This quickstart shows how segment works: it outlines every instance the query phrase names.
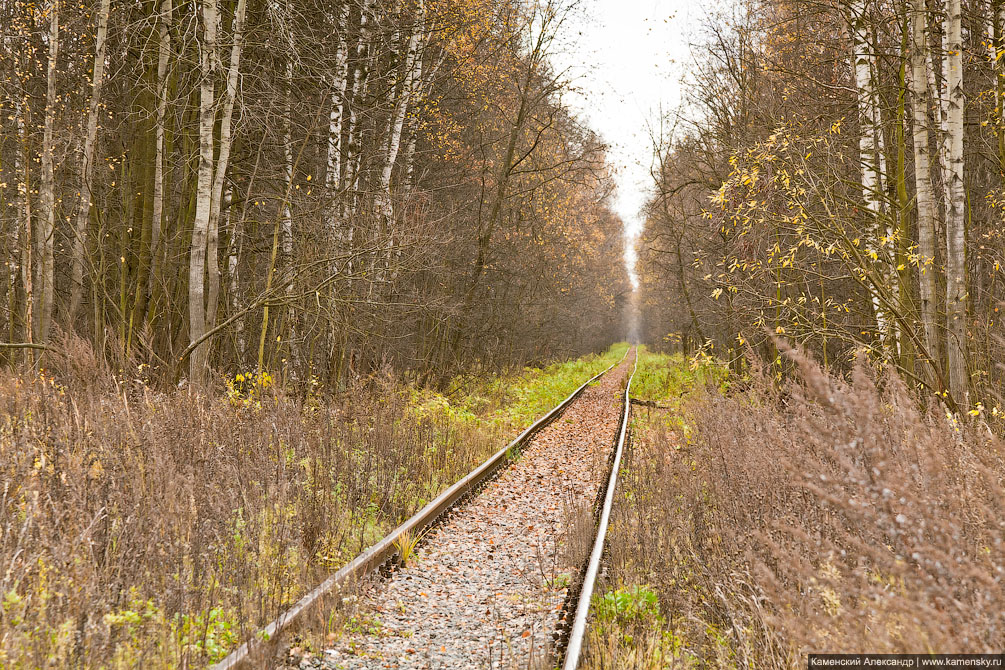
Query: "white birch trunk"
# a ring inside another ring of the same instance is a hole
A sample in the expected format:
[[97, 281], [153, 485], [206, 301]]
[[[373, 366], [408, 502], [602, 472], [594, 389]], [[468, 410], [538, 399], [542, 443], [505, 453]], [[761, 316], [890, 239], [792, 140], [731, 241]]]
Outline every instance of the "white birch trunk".
[[[230, 306], [232, 314], [238, 313], [241, 309], [240, 290], [240, 266], [239, 262], [241, 249], [243, 212], [241, 217], [236, 219], [236, 223], [231, 226], [227, 254]], [[244, 324], [244, 319], [238, 319], [235, 324], [238, 359], [243, 361], [246, 349], [246, 342]], [[233, 202], [232, 190], [228, 189], [226, 197], [227, 202]]]
[[110, 0], [101, 0], [98, 11], [95, 39], [95, 52], [92, 79], [92, 86], [81, 166], [82, 181], [79, 195], [80, 199], [73, 231], [71, 296], [67, 323], [72, 327], [82, 301], [89, 213], [92, 201], [93, 164], [97, 137], [99, 110], [104, 71], [105, 49], [110, 7]]
[[[16, 156], [16, 167], [18, 178], [18, 228], [23, 232], [23, 236], [19, 241], [19, 272], [25, 296], [24, 317], [24, 337], [26, 342], [33, 342], [33, 268], [32, 219], [30, 189], [30, 161], [28, 157], [28, 142], [27, 125], [25, 117], [27, 102], [20, 76], [18, 76], [18, 95], [16, 105], [18, 137], [18, 150]], [[30, 361], [30, 352], [25, 350], [25, 362]]]
[[54, 125], [56, 109], [56, 71], [59, 42], [59, 0], [53, 0], [49, 10], [50, 25], [48, 37], [47, 88], [41, 159], [41, 178], [39, 196], [40, 212], [36, 234], [37, 289], [39, 293], [39, 303], [35, 318], [35, 341], [47, 342], [51, 323], [54, 295], [54, 236], [56, 212], [54, 173]]
[[[942, 221], [949, 217], [948, 189], [949, 159], [948, 134], [948, 103], [944, 90], [945, 60], [941, 79], [936, 76], [933, 58], [929, 47], [926, 51], [927, 78], [930, 96], [934, 105], [934, 113], [937, 121], [936, 142], [938, 153], [940, 182], [943, 186], [944, 192], [942, 201]], [[947, 38], [944, 32], [942, 39], [942, 47], [943, 53], [947, 53]], [[935, 225], [939, 226], [941, 220], [937, 220]]]
[[[200, 145], [195, 215], [190, 250], [189, 285], [189, 326], [191, 343], [199, 340], [206, 333], [205, 306], [206, 288], [205, 281], [207, 248], [212, 206], [214, 159], [215, 89], [218, 13], [217, 0], [203, 0], [202, 9], [203, 37], [200, 47], [200, 68], [201, 72], [199, 130]], [[208, 371], [209, 343], [204, 341], [190, 353], [190, 378], [193, 385], [200, 385], [205, 381]]]
[[[365, 92], [366, 73], [369, 48], [371, 15], [374, 10], [375, 1], [367, 0], [362, 10], [359, 36], [356, 49], [355, 65], [353, 69], [352, 84], [349, 100], [349, 113], [347, 135], [347, 153], [346, 168], [342, 178], [350, 192], [350, 198], [346, 214], [349, 218], [355, 211], [355, 200], [360, 160], [359, 129], [357, 106]], [[347, 235], [347, 240], [351, 244], [353, 232], [351, 223]]]
[[860, 132], [859, 141], [859, 155], [861, 166], [861, 179], [864, 202], [867, 210], [877, 215], [880, 210], [879, 192], [881, 175], [878, 168], [876, 133], [872, 68], [872, 55], [866, 27], [864, 0], [857, 0], [851, 4], [851, 26], [853, 53], [853, 64], [857, 101]]
[[[876, 71], [876, 58], [871, 45], [867, 23], [865, 0], [855, 0], [850, 7], [853, 67], [857, 98], [860, 133], [859, 138], [859, 158], [861, 166], [861, 183], [865, 209], [870, 213], [869, 233], [867, 237], [866, 251], [879, 257], [883, 251], [880, 244], [880, 227], [879, 218], [883, 210], [885, 161], [880, 124], [877, 87], [874, 75]], [[879, 296], [873, 290], [871, 298], [878, 331], [884, 342], [888, 340], [888, 321], [880, 303]], [[881, 275], [889, 275], [889, 267], [879, 269]]]
[[[203, 0], [203, 39], [200, 50], [201, 83], [200, 88], [200, 156], [197, 187], [196, 209], [190, 252], [189, 287], [190, 339], [194, 343], [214, 327], [220, 292], [219, 249], [219, 226], [223, 190], [232, 144], [232, 123], [243, 43], [243, 31], [247, 0], [238, 0], [234, 16], [232, 42], [220, 117], [219, 155], [214, 162], [216, 110], [215, 87], [216, 69], [220, 61], [218, 38], [220, 15], [216, 0]], [[192, 383], [198, 385], [205, 381], [208, 371], [210, 344], [208, 340], [193, 349], [190, 359], [190, 376]]]
[[926, 66], [927, 41], [925, 35], [927, 22], [925, 0], [912, 0], [911, 17], [911, 85], [913, 120], [913, 145], [915, 165], [914, 171], [916, 194], [919, 262], [918, 266], [922, 324], [926, 353], [929, 360], [926, 372], [928, 382], [934, 384], [939, 364], [939, 347], [937, 323], [938, 302], [936, 276], [935, 226], [936, 206], [931, 175], [931, 153], [929, 140], [928, 89]]
[[[26, 136], [23, 114], [23, 92], [20, 87], [20, 77], [14, 77], [19, 85], [13, 102], [17, 140], [14, 155], [14, 171], [16, 182], [16, 191], [14, 197], [14, 216], [11, 246], [12, 252], [8, 267], [11, 290], [13, 295], [20, 280], [26, 296], [30, 301], [30, 272], [24, 272], [27, 263], [30, 268], [29, 251], [23, 245], [23, 237], [30, 238], [30, 220], [28, 202], [28, 174], [24, 157]], [[23, 337], [24, 341], [31, 341], [30, 314], [25, 319], [25, 333]], [[13, 323], [16, 317], [13, 307], [16, 303], [12, 300], [10, 317]], [[23, 230], [26, 236], [21, 236]]]
[[946, 249], [946, 285], [947, 341], [949, 385], [954, 399], [962, 409], [967, 409], [969, 385], [966, 356], [967, 348], [966, 336], [967, 296], [966, 267], [966, 199], [964, 183], [964, 105], [961, 0], [947, 0], [946, 19], [947, 48], [945, 56], [946, 101], [948, 105], [947, 124], [947, 137], [949, 168], [947, 194]]
[[380, 203], [378, 209], [385, 222], [389, 225], [393, 217], [393, 208], [391, 194], [391, 179], [399, 151], [402, 133], [415, 78], [419, 42], [423, 29], [422, 13], [424, 9], [423, 4], [420, 0], [419, 5], [420, 15], [409, 39], [400, 89], [391, 117], [390, 130], [379, 186]]
[[219, 246], [219, 224], [223, 203], [222, 195], [229, 163], [229, 158], [232, 146], [232, 122], [237, 92], [240, 64], [243, 46], [243, 32], [247, 0], [238, 0], [233, 21], [233, 35], [220, 123], [219, 155], [215, 164], [207, 244], [207, 266], [208, 288], [206, 319], [205, 327], [209, 329], [215, 326], [220, 291]]
[[999, 163], [1001, 175], [1005, 178], [1005, 64], [1002, 60], [1005, 56], [1005, 3], [1001, 0], [992, 0], [989, 30], [990, 34], [990, 56], [995, 79], [995, 125]]
[[281, 245], [283, 262], [288, 268], [292, 263], [293, 248], [292, 217], [290, 201], [293, 193], [293, 170], [292, 119], [291, 90], [292, 86], [293, 66], [292, 62], [288, 58], [286, 66], [285, 117], [283, 142], [285, 191], [288, 196], [284, 199], [281, 220]]
[[326, 178], [326, 192], [330, 202], [327, 213], [327, 227], [333, 243], [338, 240], [338, 205], [337, 195], [340, 188], [343, 120], [347, 109], [346, 92], [348, 77], [348, 48], [347, 35], [349, 7], [347, 3], [341, 3], [336, 23], [338, 44], [333, 67], [333, 79], [330, 104]]
[[[281, 241], [283, 264], [287, 272], [292, 274], [294, 262], [293, 253], [293, 241], [291, 201], [294, 192], [293, 177], [293, 149], [292, 128], [293, 124], [292, 95], [293, 66], [292, 59], [294, 52], [291, 45], [290, 56], [287, 60], [286, 69], [286, 87], [284, 143], [284, 155], [285, 191], [287, 195], [284, 202], [281, 223]], [[292, 369], [296, 370], [296, 313], [290, 300], [286, 306], [287, 336], [288, 340], [287, 345]], [[287, 298], [294, 293], [295, 287], [291, 277], [287, 277], [286, 292]]]
[[151, 242], [151, 265], [148, 289], [151, 293], [160, 271], [160, 243], [163, 215], [164, 193], [164, 165], [165, 122], [167, 105], [167, 79], [170, 54], [170, 31], [173, 9], [173, 0], [163, 0], [160, 14], [158, 18], [159, 36], [157, 82], [157, 104], [155, 124], [155, 154], [154, 177], [152, 200]]

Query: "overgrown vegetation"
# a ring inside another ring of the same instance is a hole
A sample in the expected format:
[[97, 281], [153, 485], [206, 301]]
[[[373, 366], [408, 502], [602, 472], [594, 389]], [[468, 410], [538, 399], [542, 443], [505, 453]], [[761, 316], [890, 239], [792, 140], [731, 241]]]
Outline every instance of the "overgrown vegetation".
[[612, 205], [613, 174], [602, 138], [577, 119], [567, 100], [573, 82], [551, 64], [577, 0], [347, 0], [251, 1], [0, 0], [0, 308], [0, 365], [34, 361], [40, 349], [57, 347], [60, 331], [86, 338], [101, 358], [147, 363], [151, 381], [173, 387], [182, 377], [195, 386], [239, 365], [340, 391], [384, 367], [437, 384], [475, 366], [497, 372], [515, 365], [583, 355], [609, 345], [621, 334], [621, 311], [631, 287], [623, 263], [622, 224]]
[[413, 399], [421, 414], [443, 414], [459, 421], [494, 424], [509, 432], [525, 427], [557, 404], [582, 383], [625, 356], [629, 347], [628, 343], [620, 343], [611, 346], [603, 357], [587, 356], [542, 367], [525, 367], [521, 371], [497, 376], [475, 375], [462, 375], [453, 380], [447, 392], [441, 393], [428, 389], [415, 389]]
[[[0, 665], [5, 668], [78, 667], [200, 667], [219, 659], [304, 592], [503, 444], [507, 433], [554, 395], [562, 396], [625, 353], [622, 345], [602, 355], [497, 379], [492, 385], [496, 405], [461, 415], [451, 403], [416, 405], [417, 394], [389, 379], [372, 379], [339, 396], [292, 397], [276, 387], [268, 375], [233, 375], [226, 396], [209, 397], [184, 391], [160, 392], [132, 376], [114, 375], [82, 341], [70, 339], [61, 345], [68, 353], [42, 375], [4, 373], [0, 381]], [[476, 406], [474, 399], [458, 396], [458, 406]], [[531, 383], [548, 391], [527, 391]]]
[[1001, 443], [985, 430], [936, 412], [925, 414], [899, 377], [859, 364], [846, 379], [834, 376], [801, 354], [789, 351], [797, 372], [782, 390], [758, 368], [739, 383], [723, 384], [722, 370], [680, 357], [645, 355], [637, 378], [639, 394], [670, 408], [636, 407], [634, 441], [626, 456], [610, 535], [608, 581], [595, 599], [588, 668], [740, 667], [803, 668], [807, 651], [864, 652], [991, 652], [1000, 648], [1005, 629], [1002, 577], [1005, 572], [1005, 467]]
[[1002, 383], [1000, 306], [1005, 298], [1005, 243], [1002, 194], [1005, 177], [1005, 16], [999, 0], [843, 0], [839, 2], [794, 2], [790, 0], [741, 0], [712, 7], [695, 37], [694, 63], [683, 80], [683, 104], [664, 118], [655, 135], [654, 181], [639, 258], [643, 340], [659, 343], [669, 338], [692, 350], [713, 345], [720, 358], [739, 363], [752, 348], [764, 362], [784, 367], [771, 338], [779, 334], [803, 347], [826, 366], [847, 373], [863, 349], [874, 360], [898, 367], [902, 378], [961, 413], [988, 407]]

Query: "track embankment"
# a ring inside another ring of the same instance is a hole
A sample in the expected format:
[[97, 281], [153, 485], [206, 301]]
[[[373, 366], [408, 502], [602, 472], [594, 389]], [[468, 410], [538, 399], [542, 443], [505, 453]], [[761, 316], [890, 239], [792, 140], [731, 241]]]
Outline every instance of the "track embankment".
[[619, 428], [622, 384], [633, 362], [628, 355], [623, 362], [582, 393], [560, 417], [531, 439], [517, 461], [426, 536], [409, 564], [393, 571], [388, 578], [375, 581], [360, 596], [357, 610], [343, 637], [319, 657], [300, 665], [337, 669], [404, 668], [424, 669], [553, 668], [552, 644], [569, 584], [574, 582], [583, 557], [572, 558], [566, 547], [575, 510], [590, 508], [607, 476], [609, 456]]

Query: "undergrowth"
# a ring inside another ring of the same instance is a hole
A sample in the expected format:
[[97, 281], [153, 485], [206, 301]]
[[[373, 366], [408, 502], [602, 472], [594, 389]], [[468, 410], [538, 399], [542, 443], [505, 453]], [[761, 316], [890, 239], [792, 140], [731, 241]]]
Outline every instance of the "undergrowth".
[[585, 668], [652, 669], [674, 667], [761, 668], [805, 668], [807, 652], [939, 653], [1000, 651], [1005, 635], [1005, 498], [1002, 444], [986, 430], [938, 412], [925, 413], [899, 377], [861, 365], [846, 379], [836, 378], [796, 352], [788, 352], [799, 374], [781, 390], [756, 368], [740, 389], [723, 384], [723, 372], [705, 371], [681, 358], [644, 355], [636, 392], [667, 408], [636, 406], [634, 441], [625, 458], [609, 540], [607, 580], [596, 597]]
[[445, 393], [439, 393], [429, 389], [412, 389], [412, 401], [416, 412], [422, 416], [442, 416], [464, 423], [498, 428], [508, 435], [514, 436], [565, 398], [586, 380], [621, 360], [630, 348], [626, 342], [611, 346], [605, 353], [552, 364], [542, 368], [529, 367], [501, 376], [479, 377], [464, 375], [454, 379]]
[[226, 380], [226, 394], [210, 397], [184, 391], [160, 392], [144, 384], [140, 375], [112, 374], [82, 342], [70, 341], [44, 374], [0, 372], [0, 668], [133, 668], [202, 667], [220, 659], [316, 584], [502, 445], [511, 425], [536, 412], [552, 395], [527, 389], [536, 382], [558, 393], [603, 366], [615, 353], [499, 382], [490, 413], [470, 402], [470, 417], [417, 402], [426, 396], [388, 380], [372, 380], [339, 396], [296, 398], [284, 394], [267, 375], [239, 374]]

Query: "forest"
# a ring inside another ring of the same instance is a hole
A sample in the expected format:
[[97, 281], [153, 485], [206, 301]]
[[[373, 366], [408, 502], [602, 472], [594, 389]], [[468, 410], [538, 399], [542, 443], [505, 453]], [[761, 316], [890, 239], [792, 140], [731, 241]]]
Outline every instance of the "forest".
[[686, 348], [714, 346], [717, 354], [737, 365], [751, 348], [763, 359], [782, 364], [772, 340], [776, 335], [797, 343], [827, 367], [844, 370], [858, 354], [894, 367], [928, 396], [937, 395], [952, 412], [992, 411], [1001, 387], [1002, 330], [998, 316], [1003, 297], [1005, 126], [1002, 107], [1005, 100], [1005, 6], [995, 0], [853, 0], [846, 2], [757, 1], [736, 3], [731, 13], [707, 22], [682, 109], [658, 125], [653, 173], [656, 187], [648, 206], [644, 265], [647, 340], [671, 336]]
[[385, 367], [435, 382], [474, 364], [489, 369], [593, 351], [615, 340], [628, 285], [622, 265], [621, 223], [608, 205], [612, 185], [602, 140], [573, 116], [561, 100], [568, 81], [550, 67], [547, 54], [569, 8], [492, 0], [307, 3], [158, 1], [0, 3], [3, 127], [0, 166], [3, 357], [14, 364], [79, 337], [119, 369], [142, 367], [144, 378], [202, 384], [216, 373], [280, 371], [284, 379], [334, 388]]

